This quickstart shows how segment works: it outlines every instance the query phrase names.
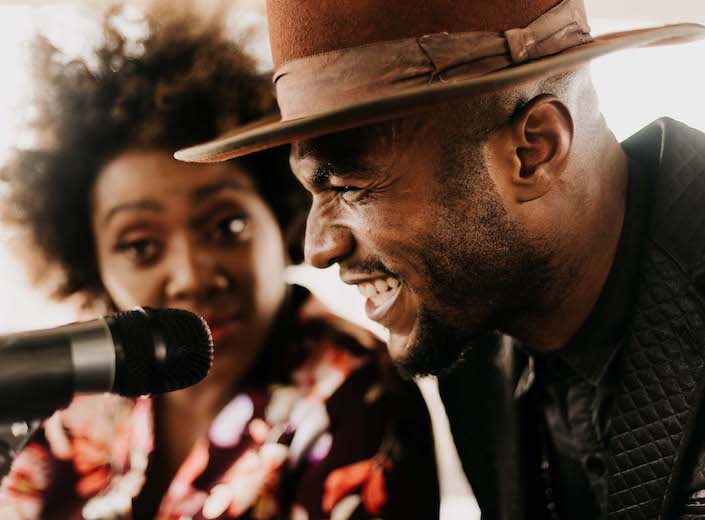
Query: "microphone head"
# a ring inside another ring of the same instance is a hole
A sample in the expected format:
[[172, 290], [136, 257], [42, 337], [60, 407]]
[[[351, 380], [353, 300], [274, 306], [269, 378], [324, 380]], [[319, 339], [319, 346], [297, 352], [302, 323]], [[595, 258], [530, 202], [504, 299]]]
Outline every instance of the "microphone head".
[[162, 309], [140, 308], [133, 311], [119, 313], [108, 320], [118, 354], [115, 382], [113, 391], [125, 396], [135, 397], [146, 394], [161, 393], [177, 390], [196, 384], [206, 376], [213, 362], [213, 342], [210, 330], [204, 319], [197, 315], [188, 311], [177, 309]]

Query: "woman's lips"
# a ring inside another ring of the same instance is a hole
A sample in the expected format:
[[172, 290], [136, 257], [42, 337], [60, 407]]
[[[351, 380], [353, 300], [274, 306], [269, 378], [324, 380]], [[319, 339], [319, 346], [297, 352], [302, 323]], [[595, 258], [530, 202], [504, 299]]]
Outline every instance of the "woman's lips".
[[217, 342], [230, 333], [241, 323], [241, 317], [239, 314], [224, 318], [215, 318], [213, 319], [205, 318], [209, 326], [214, 342]]

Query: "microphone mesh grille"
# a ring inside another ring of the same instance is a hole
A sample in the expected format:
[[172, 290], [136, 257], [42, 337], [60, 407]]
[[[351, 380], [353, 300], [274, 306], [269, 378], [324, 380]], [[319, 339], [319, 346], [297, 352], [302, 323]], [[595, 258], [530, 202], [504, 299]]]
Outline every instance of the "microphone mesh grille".
[[124, 353], [124, 366], [121, 371], [120, 362], [116, 376], [115, 391], [126, 396], [137, 396], [147, 394], [168, 392], [190, 386], [200, 381], [208, 373], [213, 361], [213, 343], [210, 331], [205, 321], [199, 316], [188, 311], [176, 309], [146, 309], [120, 313], [114, 317], [114, 327]]

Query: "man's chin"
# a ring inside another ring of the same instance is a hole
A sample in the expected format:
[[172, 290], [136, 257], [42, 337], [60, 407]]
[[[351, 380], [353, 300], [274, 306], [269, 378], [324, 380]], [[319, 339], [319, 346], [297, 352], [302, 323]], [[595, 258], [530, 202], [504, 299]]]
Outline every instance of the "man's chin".
[[403, 376], [410, 379], [425, 376], [442, 376], [452, 371], [455, 366], [462, 360], [464, 353], [473, 347], [478, 334], [444, 324], [433, 316], [422, 312], [409, 334], [396, 334], [391, 330], [388, 342], [388, 349], [393, 361]]
[[417, 328], [415, 324], [413, 330], [408, 333], [401, 334], [397, 332], [390, 330], [390, 334], [387, 343], [387, 349], [393, 361], [398, 364], [408, 357], [410, 352], [414, 347], [416, 343], [417, 333]]

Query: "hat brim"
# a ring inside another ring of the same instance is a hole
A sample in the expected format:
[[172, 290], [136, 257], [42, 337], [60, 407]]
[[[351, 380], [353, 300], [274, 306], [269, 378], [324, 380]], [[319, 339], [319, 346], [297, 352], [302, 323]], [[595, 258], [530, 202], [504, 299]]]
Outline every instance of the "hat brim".
[[380, 122], [427, 109], [431, 106], [469, 96], [491, 93], [515, 85], [572, 70], [594, 59], [620, 50], [683, 43], [705, 38], [705, 26], [697, 24], [678, 24], [667, 26], [608, 34], [597, 37], [591, 42], [542, 59], [524, 63], [482, 76], [448, 82], [439, 82], [341, 106], [335, 109], [298, 119], [283, 121], [279, 119], [265, 118], [208, 142], [177, 151], [174, 155], [176, 159], [188, 162], [219, 162], [278, 146]]

